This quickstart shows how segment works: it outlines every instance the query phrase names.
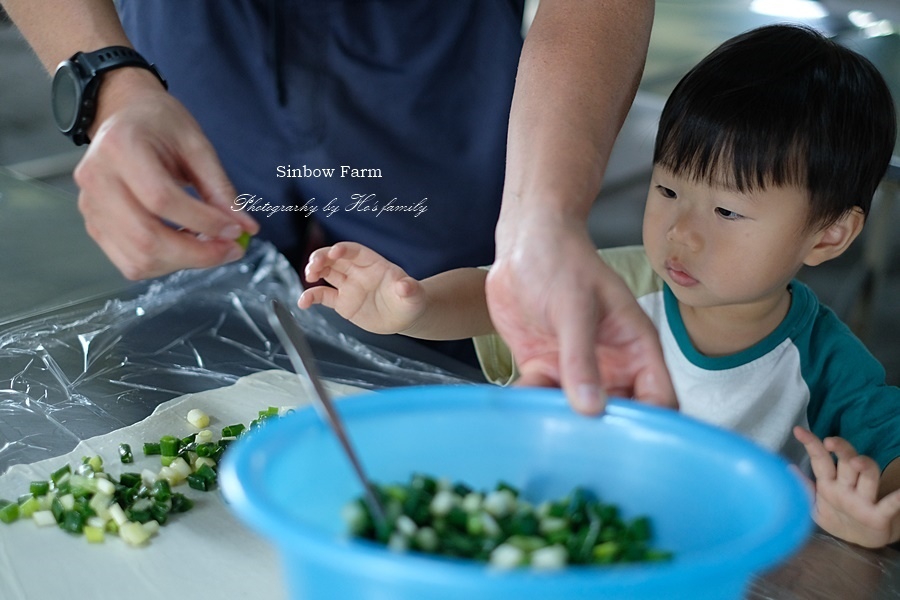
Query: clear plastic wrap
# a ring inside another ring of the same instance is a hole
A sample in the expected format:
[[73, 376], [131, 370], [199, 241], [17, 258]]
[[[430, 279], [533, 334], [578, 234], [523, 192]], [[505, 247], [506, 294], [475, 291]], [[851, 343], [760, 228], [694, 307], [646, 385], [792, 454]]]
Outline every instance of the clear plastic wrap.
[[[114, 298], [72, 306], [8, 326], [0, 335], [0, 474], [13, 464], [28, 463], [68, 452], [80, 441], [132, 424], [148, 416], [158, 404], [181, 395], [229, 385], [244, 375], [275, 368], [292, 369], [266, 319], [270, 299], [277, 298], [294, 308], [302, 287], [294, 268], [269, 244], [255, 241], [243, 260], [213, 269], [183, 271], [163, 278], [135, 285], [128, 293]], [[472, 381], [473, 371], [453, 371], [411, 358], [421, 356], [414, 347], [406, 356], [365, 343], [342, 330], [342, 320], [325, 310], [293, 311], [309, 336], [325, 378], [363, 388]]]

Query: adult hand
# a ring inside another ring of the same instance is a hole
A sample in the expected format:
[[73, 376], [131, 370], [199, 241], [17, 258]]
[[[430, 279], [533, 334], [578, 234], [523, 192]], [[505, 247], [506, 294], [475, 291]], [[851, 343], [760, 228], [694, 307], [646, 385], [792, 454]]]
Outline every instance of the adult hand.
[[[814, 521], [825, 531], [846, 541], [866, 547], [878, 548], [900, 540], [900, 490], [896, 490], [879, 499], [878, 494], [881, 473], [877, 464], [871, 458], [860, 455], [850, 443], [839, 437], [829, 437], [822, 440], [806, 429], [794, 427], [794, 435], [804, 446], [808, 454], [816, 483], [809, 482], [815, 493]], [[832, 457], [832, 453], [837, 457], [837, 463]]]
[[[664, 362], [657, 331], [622, 280], [600, 259], [583, 225], [534, 218], [530, 223], [523, 220], [514, 228], [499, 230], [497, 259], [489, 273], [486, 286], [488, 305], [495, 327], [511, 349], [521, 374], [518, 385], [562, 386], [573, 408], [583, 413], [595, 414], [604, 410], [606, 394], [635, 398], [656, 405], [677, 407], [674, 390]], [[513, 236], [503, 234], [514, 230]]]
[[[101, 88], [97, 115], [89, 149], [73, 174], [80, 190], [78, 202], [88, 232], [118, 269], [129, 279], [149, 278], [186, 268], [208, 267], [239, 259], [244, 250], [235, 240], [244, 232], [255, 234], [259, 227], [251, 217], [231, 208], [235, 193], [210, 144], [193, 118], [179, 102], [167, 93], [152, 74], [142, 69], [128, 68], [108, 72]], [[200, 202], [184, 190], [191, 185], [199, 194]]]

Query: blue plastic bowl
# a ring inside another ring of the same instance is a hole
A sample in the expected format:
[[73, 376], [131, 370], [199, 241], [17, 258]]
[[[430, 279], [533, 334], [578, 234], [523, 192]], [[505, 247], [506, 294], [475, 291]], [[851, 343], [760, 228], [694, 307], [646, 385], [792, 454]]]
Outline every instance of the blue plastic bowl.
[[395, 389], [342, 399], [337, 405], [369, 476], [378, 483], [406, 482], [414, 471], [492, 489], [500, 479], [519, 487], [531, 502], [560, 498], [579, 485], [595, 491], [603, 501], [617, 503], [627, 518], [645, 514], [653, 520], [656, 546], [676, 553], [671, 562], [601, 567], [577, 566], [554, 572], [499, 571], [477, 562], [390, 551], [371, 542], [349, 539], [341, 515], [343, 505], [363, 492], [334, 436], [312, 408], [302, 409], [271, 424], [231, 446], [219, 471], [222, 490], [237, 516], [279, 548], [292, 599], [408, 600], [485, 599], [725, 600], [742, 598], [752, 575], [787, 558], [807, 537], [811, 529], [809, 496], [785, 461], [738, 436], [672, 412], [627, 401], [611, 401], [604, 417], [589, 418], [573, 413], [559, 390], [473, 386], [427, 386]]

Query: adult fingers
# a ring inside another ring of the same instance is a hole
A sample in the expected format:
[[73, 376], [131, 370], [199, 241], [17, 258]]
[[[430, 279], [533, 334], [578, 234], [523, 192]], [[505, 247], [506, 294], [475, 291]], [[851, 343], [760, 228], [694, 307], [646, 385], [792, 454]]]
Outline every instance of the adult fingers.
[[122, 182], [113, 175], [107, 175], [108, 179], [101, 186], [105, 191], [103, 197], [97, 197], [84, 190], [79, 194], [78, 205], [84, 217], [86, 231], [95, 240], [111, 261], [128, 279], [140, 279], [157, 276], [188, 267], [206, 267], [237, 259], [243, 254], [243, 250], [237, 243], [227, 240], [213, 240], [201, 241], [192, 233], [177, 231], [146, 211]]
[[532, 368], [527, 364], [519, 367], [522, 369], [519, 377], [514, 383], [515, 386], [522, 387], [559, 387], [559, 379], [550, 375], [541, 368]]
[[658, 342], [658, 335], [654, 329], [645, 336], [646, 346], [644, 352], [646, 364], [638, 374], [635, 380], [634, 391], [635, 398], [646, 403], [678, 410], [679, 406], [673, 384], [664, 360], [661, 347]]
[[599, 414], [605, 409], [607, 397], [601, 381], [595, 344], [595, 333], [599, 327], [596, 309], [590, 310], [566, 312], [559, 326], [559, 358], [560, 382], [572, 407], [578, 412], [589, 415]]
[[181, 154], [184, 158], [184, 168], [189, 174], [189, 179], [202, 199], [211, 206], [216, 208], [231, 219], [235, 219], [242, 230], [255, 235], [259, 229], [257, 222], [236, 203], [236, 192], [225, 172], [212, 145], [205, 137], [198, 135], [193, 135], [185, 141]]
[[[128, 177], [123, 179], [132, 194], [150, 214], [208, 238], [234, 240], [249, 226], [255, 231], [259, 229], [245, 213], [226, 210], [195, 198], [186, 192], [181, 182], [174, 177], [165, 161], [197, 161], [192, 157], [166, 157], [158, 155], [152, 146], [137, 145], [131, 154], [121, 153], [120, 173], [129, 173]], [[203, 184], [195, 176], [185, 182], [195, 186]], [[132, 166], [140, 164], [140, 168], [132, 175]]]

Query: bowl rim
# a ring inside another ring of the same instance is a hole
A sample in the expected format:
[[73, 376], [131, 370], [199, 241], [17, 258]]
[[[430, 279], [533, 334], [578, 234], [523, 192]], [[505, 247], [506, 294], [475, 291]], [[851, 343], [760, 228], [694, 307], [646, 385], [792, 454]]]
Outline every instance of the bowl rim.
[[[296, 436], [299, 429], [325, 426], [312, 406], [304, 406], [231, 445], [219, 468], [219, 485], [230, 509], [248, 526], [282, 551], [290, 544], [323, 560], [338, 559], [353, 563], [357, 568], [389, 577], [391, 573], [416, 573], [416, 578], [437, 585], [449, 582], [457, 586], [463, 576], [483, 590], [485, 585], [504, 589], [513, 582], [532, 585], [552, 580], [555, 592], [568, 585], [579, 587], [598, 581], [598, 574], [615, 573], [615, 578], [604, 577], [604, 587], [630, 586], [647, 580], [650, 573], [662, 585], [673, 585], [706, 576], [749, 576], [792, 555], [812, 532], [811, 499], [798, 474], [779, 456], [734, 433], [665, 408], [619, 398], [610, 398], [604, 415], [643, 422], [654, 429], [673, 427], [721, 442], [748, 456], [778, 484], [784, 495], [779, 513], [726, 552], [703, 551], [662, 563], [640, 563], [599, 567], [575, 565], [551, 572], [522, 569], [501, 571], [474, 561], [422, 554], [394, 552], [375, 542], [330, 534], [316, 527], [288, 519], [260, 488], [244, 486], [259, 448], [281, 435]], [[486, 384], [462, 385], [441, 384], [393, 388], [343, 397], [337, 400], [342, 417], [348, 420], [399, 408], [420, 412], [438, 406], [463, 409], [489, 395], [492, 402], [513, 402], [518, 410], [546, 410], [578, 416], [569, 406], [561, 390], [553, 388], [500, 387]]]

